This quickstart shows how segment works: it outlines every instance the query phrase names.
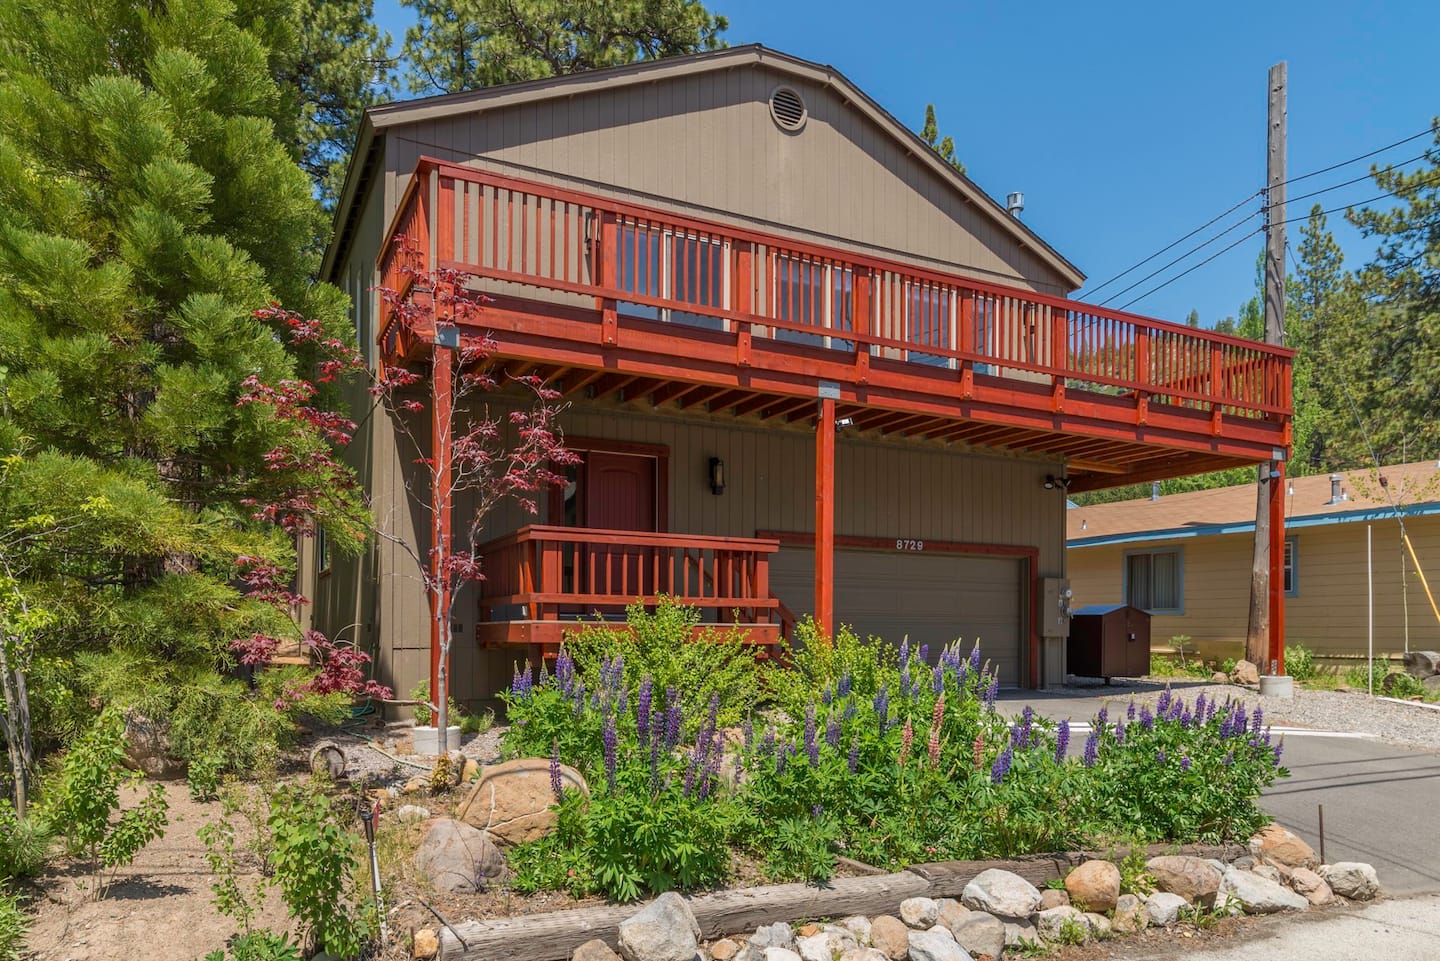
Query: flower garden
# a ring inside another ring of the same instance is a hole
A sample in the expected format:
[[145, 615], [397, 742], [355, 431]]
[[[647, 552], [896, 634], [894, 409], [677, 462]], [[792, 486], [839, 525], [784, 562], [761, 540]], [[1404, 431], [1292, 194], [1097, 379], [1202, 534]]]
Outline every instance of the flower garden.
[[[1254, 803], [1265, 786], [1287, 773], [1261, 712], [1236, 701], [1184, 700], [1164, 692], [1155, 711], [1133, 705], [1117, 718], [1101, 713], [1087, 726], [1054, 725], [1027, 708], [1013, 720], [996, 709], [999, 681], [978, 646], [897, 647], [844, 632], [827, 644], [806, 627], [778, 665], [756, 662], [738, 635], [718, 635], [697, 644], [682, 643], [699, 615], [664, 603], [653, 613], [632, 609], [629, 633], [601, 626], [586, 629], [563, 650], [553, 672], [518, 669], [506, 698], [511, 725], [505, 743], [507, 755], [551, 757], [558, 830], [509, 853], [516, 887], [630, 900], [671, 889], [701, 889], [723, 885], [747, 859], [774, 880], [822, 880], [834, 875], [842, 858], [891, 869], [927, 861], [992, 858], [1138, 842], [1212, 843], [1248, 837], [1267, 820]], [[560, 765], [577, 768], [591, 785], [590, 796], [560, 788]]]

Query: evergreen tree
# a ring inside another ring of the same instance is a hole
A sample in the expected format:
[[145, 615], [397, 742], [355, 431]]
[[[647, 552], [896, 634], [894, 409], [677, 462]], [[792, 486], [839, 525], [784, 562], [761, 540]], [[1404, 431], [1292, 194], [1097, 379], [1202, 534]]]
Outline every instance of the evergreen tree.
[[729, 24], [724, 17], [710, 14], [698, 0], [401, 0], [416, 11], [419, 23], [407, 31], [403, 47], [409, 88], [420, 93], [448, 93], [714, 49], [724, 45], [720, 36]]
[[955, 146], [953, 140], [950, 136], [940, 137], [936, 117], [935, 109], [933, 104], [927, 104], [924, 124], [921, 131], [921, 138], [949, 164], [962, 174], [966, 174], [966, 166], [955, 156]]
[[[182, 748], [218, 740], [240, 754], [262, 745], [245, 688], [216, 671], [233, 663], [229, 643], [257, 631], [295, 631], [293, 623], [277, 623], [277, 606], [244, 595], [255, 568], [280, 571], [293, 560], [293, 532], [255, 521], [253, 504], [271, 502], [296, 484], [304, 453], [327, 443], [320, 429], [300, 433], [255, 409], [236, 409], [242, 380], [252, 375], [283, 381], [303, 365], [254, 311], [275, 300], [330, 320], [331, 329], [346, 329], [344, 295], [311, 281], [324, 214], [283, 133], [300, 129], [293, 102], [274, 78], [274, 64], [294, 61], [293, 32], [282, 28], [294, 9], [285, 2], [246, 5], [244, 22], [226, 0], [172, 0], [157, 6], [116, 0], [0, 0], [0, 380], [0, 455], [10, 465], [0, 530], [55, 515], [62, 529], [28, 541], [23, 555], [12, 553], [21, 586], [54, 616], [35, 655], [36, 671], [53, 678], [36, 713], [97, 699], [116, 699], [156, 717], [204, 726], [214, 738], [176, 730]], [[327, 518], [341, 547], [351, 545], [356, 498], [343, 492]], [[87, 510], [115, 519], [114, 524], [68, 524]]]
[[1201, 318], [1198, 310], [1192, 308], [1186, 319], [1186, 325], [1193, 328], [1199, 328], [1201, 325]]

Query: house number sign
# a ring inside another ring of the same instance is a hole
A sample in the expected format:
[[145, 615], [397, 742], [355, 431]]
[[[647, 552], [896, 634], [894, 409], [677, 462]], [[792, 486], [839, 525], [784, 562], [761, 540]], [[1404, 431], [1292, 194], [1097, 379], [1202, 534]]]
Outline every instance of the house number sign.
[[896, 543], [896, 550], [901, 551], [922, 552], [924, 549], [924, 539], [919, 539], [897, 538]]

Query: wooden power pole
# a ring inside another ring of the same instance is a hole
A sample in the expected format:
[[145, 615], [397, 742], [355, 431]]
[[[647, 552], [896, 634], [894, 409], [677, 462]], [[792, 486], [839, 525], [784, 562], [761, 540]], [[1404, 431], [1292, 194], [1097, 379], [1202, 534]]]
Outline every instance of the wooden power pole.
[[[1259, 466], [1256, 519], [1246, 657], [1260, 668], [1262, 674], [1283, 675], [1283, 587], [1285, 450], [1277, 450], [1277, 456]], [[1267, 186], [1265, 203], [1264, 316], [1266, 344], [1284, 344], [1286, 219], [1286, 107], [1287, 64], [1283, 62], [1270, 67], [1268, 80], [1267, 141]]]

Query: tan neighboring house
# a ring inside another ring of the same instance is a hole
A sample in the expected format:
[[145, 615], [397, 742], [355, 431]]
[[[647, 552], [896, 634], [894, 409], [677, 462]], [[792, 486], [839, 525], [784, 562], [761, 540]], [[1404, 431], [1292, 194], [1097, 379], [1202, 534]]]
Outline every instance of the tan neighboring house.
[[[373, 364], [405, 365], [424, 377], [415, 398], [430, 408], [443, 397], [432, 375], [468, 340], [493, 332], [496, 375], [536, 375], [565, 395], [564, 430], [584, 460], [534, 518], [508, 506], [488, 517], [480, 549], [487, 577], [456, 600], [451, 671], [457, 701], [485, 701], [507, 685], [515, 660], [551, 656], [575, 619], [669, 593], [701, 609], [706, 622], [739, 625], [757, 644], [776, 644], [802, 615], [917, 645], [979, 639], [1007, 685], [1041, 686], [1064, 678], [1065, 493], [1264, 461], [1289, 444], [1291, 351], [1068, 300], [1085, 279], [1078, 269], [836, 70], [754, 45], [376, 107], [365, 115], [321, 273], [353, 296], [355, 332]], [[338, 558], [307, 544], [301, 570], [315, 626], [375, 653], [379, 679], [403, 693], [439, 668], [434, 621], [413, 564], [392, 540], [379, 539], [361, 559]], [[473, 503], [436, 504], [394, 424], [382, 413], [366, 419], [351, 452], [381, 528], [426, 555], [433, 530], [466, 531]], [[410, 237], [416, 267], [463, 269], [490, 299], [476, 325], [440, 315], [409, 324], [390, 313], [374, 288], [406, 285], [393, 239]], [[422, 443], [436, 447], [427, 410], [413, 424]]]
[[[1371, 579], [1373, 575], [1374, 649], [1377, 655], [1440, 647], [1440, 626], [1415, 565], [1401, 537], [1402, 523], [1432, 589], [1440, 589], [1440, 464], [1428, 461], [1334, 474], [1290, 478], [1286, 487], [1285, 622], [1287, 644], [1302, 644], [1328, 659], [1364, 658], [1369, 638]], [[1187, 648], [1210, 660], [1242, 656], [1247, 625], [1256, 497], [1255, 485], [1245, 485], [1092, 506], [1074, 506], [1068, 512], [1068, 567], [1076, 606], [1100, 603], [1129, 603], [1152, 612], [1152, 648], [1173, 649], [1175, 636], [1191, 638]]]

